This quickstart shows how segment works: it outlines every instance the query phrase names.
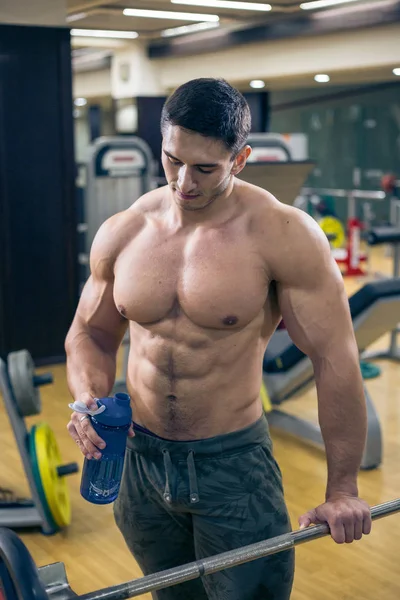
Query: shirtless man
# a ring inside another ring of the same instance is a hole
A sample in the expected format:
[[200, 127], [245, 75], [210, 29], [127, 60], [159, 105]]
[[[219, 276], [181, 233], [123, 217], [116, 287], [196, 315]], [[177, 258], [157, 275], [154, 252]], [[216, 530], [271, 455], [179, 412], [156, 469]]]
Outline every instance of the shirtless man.
[[[271, 441], [260, 398], [263, 353], [282, 315], [293, 342], [312, 359], [315, 372], [320, 423], [326, 447], [327, 482], [325, 502], [299, 518], [300, 526], [327, 521], [336, 543], [353, 542], [371, 531], [370, 507], [358, 497], [357, 479], [366, 437], [366, 410], [357, 348], [342, 278], [331, 255], [328, 242], [314, 220], [299, 210], [283, 204], [266, 191], [237, 179], [251, 151], [246, 143], [250, 128], [250, 110], [243, 96], [223, 80], [201, 79], [182, 85], [167, 101], [162, 114], [162, 160], [168, 185], [143, 196], [127, 210], [110, 218], [99, 230], [91, 250], [91, 272], [66, 341], [68, 382], [72, 397], [94, 407], [94, 398], [110, 395], [116, 375], [116, 354], [128, 326], [131, 342], [126, 386], [132, 399], [133, 425], [129, 435], [121, 491], [114, 506], [116, 522], [145, 575], [290, 531], [280, 471], [273, 455]], [[294, 571], [294, 554], [291, 550], [153, 593], [157, 600], [285, 600], [290, 597]], [[97, 459], [103, 446], [86, 417], [73, 413], [67, 428], [85, 456]]]

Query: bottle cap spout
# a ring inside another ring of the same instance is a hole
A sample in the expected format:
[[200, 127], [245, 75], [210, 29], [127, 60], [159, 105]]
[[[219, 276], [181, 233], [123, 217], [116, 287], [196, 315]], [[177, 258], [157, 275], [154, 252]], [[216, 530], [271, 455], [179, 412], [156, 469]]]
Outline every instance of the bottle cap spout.
[[115, 400], [118, 405], [122, 406], [126, 406], [130, 404], [130, 397], [128, 394], [124, 393], [119, 393], [115, 394]]

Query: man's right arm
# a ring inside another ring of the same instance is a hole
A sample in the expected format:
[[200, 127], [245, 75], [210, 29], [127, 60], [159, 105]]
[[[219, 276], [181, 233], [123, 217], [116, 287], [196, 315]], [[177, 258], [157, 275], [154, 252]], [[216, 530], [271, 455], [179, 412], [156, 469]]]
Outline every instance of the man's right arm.
[[[101, 227], [93, 243], [90, 260], [91, 274], [83, 290], [74, 319], [66, 338], [65, 347], [67, 358], [67, 378], [69, 390], [74, 399], [82, 401], [90, 408], [98, 408], [93, 399], [110, 395], [115, 380], [116, 370], [116, 356], [126, 330], [128, 323], [117, 310], [113, 297], [114, 277], [114, 263], [119, 250], [115, 248], [115, 240], [120, 239], [116, 232], [121, 215], [115, 215]], [[101, 441], [95, 433], [88, 420], [80, 421], [81, 414], [73, 413], [68, 429], [86, 457], [95, 455]]]

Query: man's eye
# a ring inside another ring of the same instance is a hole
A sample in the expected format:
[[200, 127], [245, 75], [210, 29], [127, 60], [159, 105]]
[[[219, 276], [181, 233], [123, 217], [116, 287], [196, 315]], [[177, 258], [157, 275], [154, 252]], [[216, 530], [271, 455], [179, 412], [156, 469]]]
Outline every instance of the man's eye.
[[174, 165], [180, 165], [183, 164], [179, 161], [174, 161], [173, 159], [169, 158], [169, 162]]
[[204, 174], [210, 174], [214, 171], [207, 171], [200, 168], [198, 168], [199, 171]]

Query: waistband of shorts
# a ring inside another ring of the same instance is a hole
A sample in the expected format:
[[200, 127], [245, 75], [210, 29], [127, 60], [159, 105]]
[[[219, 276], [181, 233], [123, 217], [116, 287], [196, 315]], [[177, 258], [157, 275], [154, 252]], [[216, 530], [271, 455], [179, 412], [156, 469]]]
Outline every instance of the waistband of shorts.
[[228, 433], [209, 438], [185, 441], [173, 441], [154, 436], [141, 431], [136, 431], [134, 437], [127, 440], [127, 447], [132, 450], [139, 453], [153, 454], [158, 454], [166, 450], [172, 455], [181, 455], [185, 459], [189, 451], [193, 451], [196, 455], [205, 456], [211, 456], [229, 452], [233, 450], [238, 451], [244, 450], [260, 444], [270, 442], [270, 437], [268, 423], [265, 415], [262, 415], [259, 419], [245, 428]]

